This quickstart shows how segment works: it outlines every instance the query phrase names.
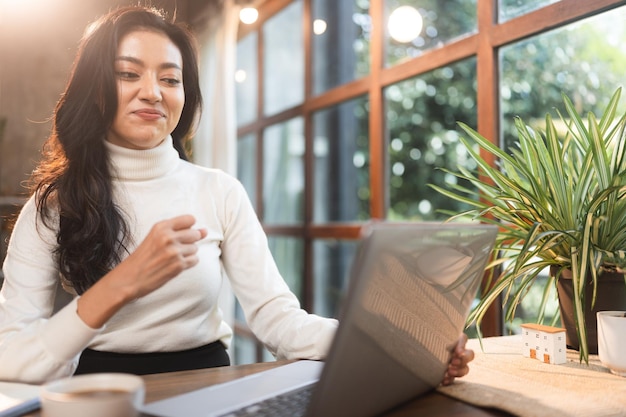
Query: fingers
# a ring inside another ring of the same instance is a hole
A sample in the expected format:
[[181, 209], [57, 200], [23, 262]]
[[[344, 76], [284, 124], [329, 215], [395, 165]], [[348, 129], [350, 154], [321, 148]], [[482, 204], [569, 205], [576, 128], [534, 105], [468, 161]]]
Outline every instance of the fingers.
[[462, 334], [459, 338], [457, 344], [454, 349], [446, 372], [443, 379], [442, 384], [447, 385], [451, 384], [455, 378], [464, 376], [468, 374], [469, 370], [468, 364], [474, 359], [475, 355], [474, 351], [465, 347], [468, 339], [466, 335]]
[[190, 215], [182, 215], [158, 223], [154, 226], [153, 231], [160, 242], [164, 254], [169, 254], [170, 262], [173, 263], [180, 262], [182, 269], [186, 269], [197, 264], [198, 260], [196, 254], [198, 250], [196, 243], [207, 236], [207, 230], [204, 228], [197, 229], [192, 227], [195, 223], [195, 218]]
[[462, 352], [464, 353], [460, 356], [463, 358], [464, 362], [466, 365], [470, 362], [474, 360], [475, 356], [475, 354], [473, 350], [470, 349], [466, 349]]
[[466, 362], [461, 364], [462, 363], [455, 364], [451, 361], [446, 372], [442, 381], [442, 385], [449, 385], [453, 383], [456, 378], [466, 376], [469, 372], [469, 367]]
[[444, 374], [444, 378], [441, 383], [441, 384], [445, 386], [450, 385], [452, 384], [455, 378], [451, 376], [446, 372], [445, 376]]
[[182, 215], [170, 218], [161, 222], [170, 226], [174, 230], [180, 230], [187, 229], [191, 227], [195, 224], [195, 217], [192, 215], [186, 214], [188, 215]]
[[174, 239], [183, 244], [193, 244], [207, 236], [206, 235], [206, 229], [195, 229], [187, 228], [189, 229], [174, 230], [175, 236], [173, 236]]
[[207, 230], [203, 228], [197, 229], [192, 229], [192, 227], [196, 221], [194, 216], [190, 215], [182, 215], [168, 219], [156, 224], [155, 227], [161, 227], [165, 229], [170, 229], [178, 234], [186, 244], [203, 239], [207, 234]]
[[456, 352], [461, 353], [465, 350], [465, 348], [468, 338], [466, 334], [462, 333], [459, 338], [457, 342], [457, 344], [455, 348]]
[[156, 239], [161, 245], [166, 246], [180, 244], [193, 244], [207, 236], [207, 230], [204, 228], [191, 228], [195, 223], [195, 218], [190, 215], [183, 215], [159, 222], [154, 225], [147, 238]]
[[182, 242], [186, 243], [190, 243], [198, 241], [206, 237], [208, 233], [207, 228], [192, 228], [196, 221], [194, 216], [190, 215], [182, 215], [170, 219], [163, 222], [165, 225], [170, 226], [172, 230], [178, 232]]
[[127, 260], [135, 270], [135, 278], [134, 282], [143, 287], [140, 292], [144, 294], [155, 289], [184, 270], [195, 266], [199, 261], [197, 254], [198, 250], [198, 242], [207, 236], [207, 230], [203, 228], [193, 228], [196, 219], [190, 215], [183, 215], [158, 222], [152, 228], [144, 240]]
[[207, 236], [207, 231], [205, 228], [195, 229], [191, 227], [195, 224], [195, 218], [190, 215], [184, 215], [169, 219], [172, 223], [171, 226], [174, 233], [172, 237], [175, 247], [183, 258], [186, 269], [197, 264], [198, 260], [196, 254], [198, 250], [196, 243]]

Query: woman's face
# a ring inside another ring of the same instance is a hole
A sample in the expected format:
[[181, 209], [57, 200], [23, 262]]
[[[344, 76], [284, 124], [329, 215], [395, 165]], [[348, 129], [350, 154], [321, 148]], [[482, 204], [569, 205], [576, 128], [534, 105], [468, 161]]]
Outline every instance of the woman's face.
[[170, 39], [162, 33], [146, 30], [138, 30], [129, 33], [120, 40], [115, 61], [115, 69], [118, 93], [118, 108], [112, 125], [107, 134], [108, 141], [119, 146], [134, 149], [148, 149], [156, 147], [174, 130], [180, 118], [185, 100], [182, 75], [182, 57], [180, 51]]

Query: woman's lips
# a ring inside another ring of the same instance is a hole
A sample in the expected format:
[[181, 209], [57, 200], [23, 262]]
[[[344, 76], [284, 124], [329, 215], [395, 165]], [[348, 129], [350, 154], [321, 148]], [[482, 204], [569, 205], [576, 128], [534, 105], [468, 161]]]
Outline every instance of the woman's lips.
[[140, 110], [134, 111], [133, 113], [142, 119], [148, 121], [153, 121], [165, 117], [165, 115], [161, 112], [156, 110], [148, 109], [142, 109]]

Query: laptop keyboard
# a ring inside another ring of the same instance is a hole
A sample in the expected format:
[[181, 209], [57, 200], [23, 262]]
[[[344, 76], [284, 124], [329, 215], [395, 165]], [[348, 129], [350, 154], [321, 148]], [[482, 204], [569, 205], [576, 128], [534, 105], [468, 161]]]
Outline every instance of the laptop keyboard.
[[300, 417], [304, 415], [311, 397], [315, 384], [311, 384], [306, 386], [247, 406], [239, 410], [229, 412], [219, 417], [240, 417], [245, 416], [266, 417]]

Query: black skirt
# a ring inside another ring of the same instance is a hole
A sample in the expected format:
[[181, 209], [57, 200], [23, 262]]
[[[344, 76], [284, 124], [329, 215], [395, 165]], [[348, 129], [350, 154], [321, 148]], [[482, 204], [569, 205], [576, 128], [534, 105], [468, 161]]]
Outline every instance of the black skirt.
[[189, 350], [170, 352], [157, 352], [132, 354], [97, 351], [90, 349], [86, 349], [82, 352], [75, 375], [104, 372], [120, 372], [141, 375], [217, 367], [230, 365], [230, 360], [224, 345], [219, 341], [203, 346]]

